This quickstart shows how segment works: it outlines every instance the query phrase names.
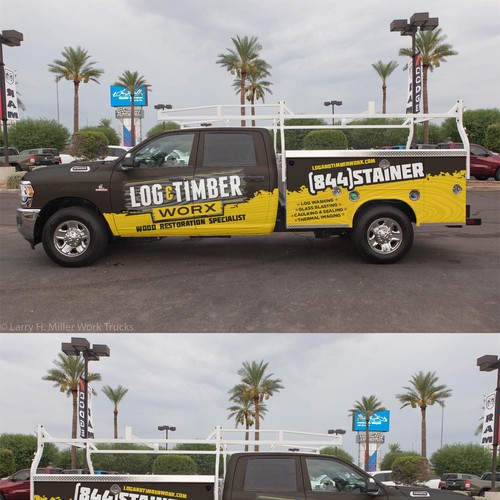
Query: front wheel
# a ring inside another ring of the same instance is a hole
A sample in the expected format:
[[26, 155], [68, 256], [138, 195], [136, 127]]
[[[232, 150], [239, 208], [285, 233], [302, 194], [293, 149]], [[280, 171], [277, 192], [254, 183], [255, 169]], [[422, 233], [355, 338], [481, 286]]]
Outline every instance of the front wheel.
[[42, 241], [45, 252], [56, 263], [65, 267], [80, 267], [88, 265], [100, 257], [106, 248], [108, 236], [104, 222], [99, 215], [84, 207], [69, 207], [60, 210], [52, 215], [45, 224], [42, 234]]
[[396, 262], [406, 255], [412, 246], [413, 240], [413, 227], [411, 222], [407, 215], [400, 210], [390, 205], [383, 205], [369, 208], [358, 220], [353, 230], [353, 239], [355, 247], [359, 254], [367, 260], [371, 262], [384, 264]]
[[500, 166], [496, 171], [494, 175], [494, 179], [497, 181], [500, 181]]
[[479, 180], [484, 181], [488, 179], [489, 178], [488, 176], [480, 175], [476, 175], [474, 176], [476, 180]]

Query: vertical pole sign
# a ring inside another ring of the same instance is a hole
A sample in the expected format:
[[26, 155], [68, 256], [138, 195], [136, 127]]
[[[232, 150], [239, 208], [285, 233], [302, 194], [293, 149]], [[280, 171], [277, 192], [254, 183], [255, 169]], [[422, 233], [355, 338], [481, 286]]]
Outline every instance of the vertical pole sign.
[[86, 381], [82, 378], [80, 378], [78, 388], [78, 432], [79, 438], [94, 438], [94, 433], [92, 413], [92, 390], [90, 386], [88, 386], [88, 392], [87, 390], [88, 398], [87, 411], [88, 415], [87, 422], [87, 437], [85, 434], [85, 387]]
[[[422, 111], [422, 60], [420, 52], [417, 52], [408, 66], [408, 94], [406, 108], [406, 113], [421, 113]], [[415, 93], [413, 93], [413, 65], [415, 65]], [[413, 95], [415, 95], [415, 107], [413, 107]]]

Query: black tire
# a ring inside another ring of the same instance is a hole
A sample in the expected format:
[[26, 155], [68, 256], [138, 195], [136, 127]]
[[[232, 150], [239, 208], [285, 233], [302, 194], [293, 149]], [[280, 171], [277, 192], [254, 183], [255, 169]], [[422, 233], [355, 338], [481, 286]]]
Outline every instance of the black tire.
[[500, 166], [496, 171], [494, 175], [494, 179], [497, 181], [500, 181]]
[[408, 216], [398, 209], [389, 205], [381, 205], [370, 208], [360, 216], [353, 229], [353, 240], [355, 248], [360, 255], [370, 262], [376, 263], [387, 264], [395, 262], [404, 257], [409, 251], [412, 245], [414, 232], [412, 224]]
[[42, 241], [45, 252], [56, 263], [65, 267], [83, 267], [97, 260], [105, 250], [108, 240], [108, 232], [104, 222], [100, 216], [89, 209], [79, 206], [64, 208], [53, 214], [47, 221], [42, 232]]
[[488, 179], [489, 178], [488, 176], [480, 175], [476, 175], [474, 176], [476, 180], [479, 180], [484, 181]]

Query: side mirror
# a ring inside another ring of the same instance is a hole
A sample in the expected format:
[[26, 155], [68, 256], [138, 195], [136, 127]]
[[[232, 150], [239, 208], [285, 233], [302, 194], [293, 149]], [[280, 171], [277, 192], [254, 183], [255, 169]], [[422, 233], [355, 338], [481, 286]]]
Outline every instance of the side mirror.
[[374, 496], [378, 494], [380, 490], [379, 486], [374, 479], [370, 477], [370, 478], [367, 479], [366, 486], [366, 493], [370, 495]]
[[121, 160], [119, 169], [125, 171], [131, 170], [134, 168], [132, 155], [128, 152], [122, 160]]

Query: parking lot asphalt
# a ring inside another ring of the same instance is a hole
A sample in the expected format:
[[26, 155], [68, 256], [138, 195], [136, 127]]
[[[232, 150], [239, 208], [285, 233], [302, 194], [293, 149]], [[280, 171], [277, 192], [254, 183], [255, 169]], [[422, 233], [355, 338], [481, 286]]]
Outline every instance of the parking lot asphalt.
[[0, 191], [0, 331], [16, 333], [163, 332], [431, 332], [500, 332], [500, 182], [471, 182], [467, 191], [473, 217], [481, 217], [484, 225], [464, 228], [416, 227], [414, 246], [404, 261], [388, 266], [366, 264], [355, 254], [349, 241], [338, 238], [319, 240], [309, 233], [278, 233], [270, 236], [202, 239], [170, 238], [153, 243], [123, 241], [111, 244], [102, 259], [90, 267], [78, 269], [61, 268], [48, 259], [40, 245], [34, 251], [17, 232], [15, 218], [17, 194], [11, 191]]

